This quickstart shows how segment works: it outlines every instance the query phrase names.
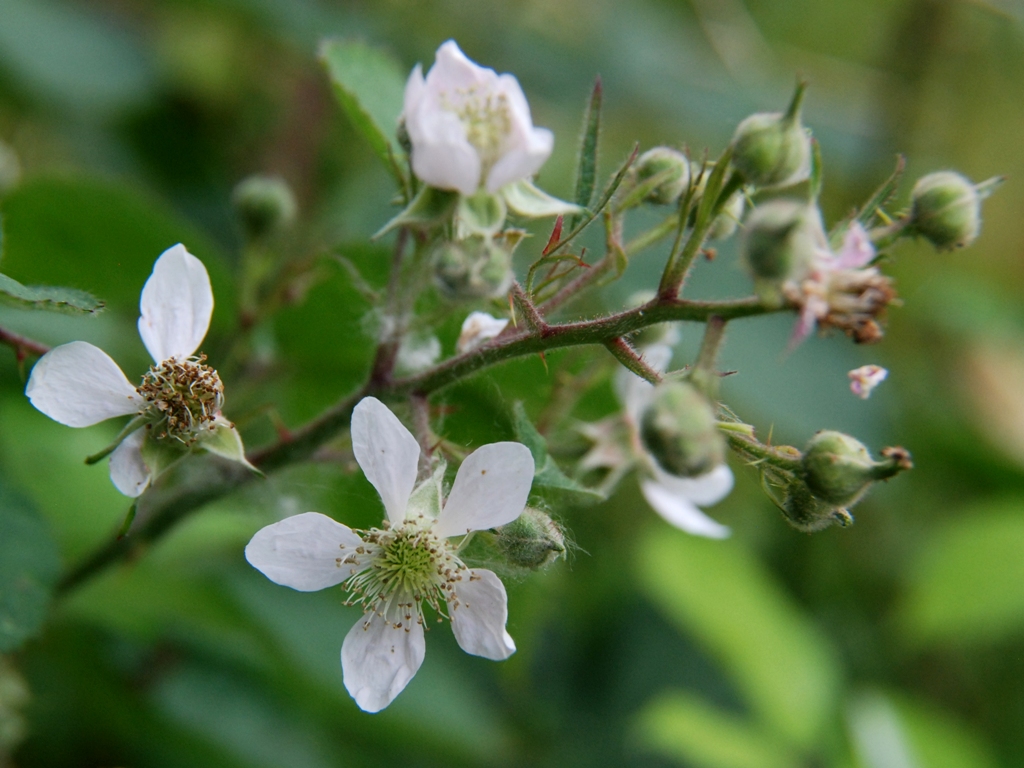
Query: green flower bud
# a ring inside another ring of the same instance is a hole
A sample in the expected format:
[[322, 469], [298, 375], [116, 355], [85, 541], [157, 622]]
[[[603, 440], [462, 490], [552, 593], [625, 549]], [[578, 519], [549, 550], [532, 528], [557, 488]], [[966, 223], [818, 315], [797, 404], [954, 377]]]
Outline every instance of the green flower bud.
[[810, 139], [800, 120], [800, 111], [805, 85], [800, 83], [787, 113], [757, 113], [743, 120], [737, 128], [732, 141], [733, 154], [732, 161], [734, 167], [748, 183], [763, 187], [780, 186], [794, 184], [806, 178], [810, 169], [811, 147]]
[[690, 161], [681, 153], [667, 147], [655, 147], [639, 157], [635, 166], [637, 183], [641, 184], [656, 176], [664, 178], [644, 199], [648, 202], [664, 205], [670, 205], [676, 202], [686, 190], [690, 182]]
[[682, 477], [695, 477], [709, 472], [724, 461], [725, 441], [718, 429], [716, 416], [713, 406], [697, 388], [688, 382], [674, 381], [660, 384], [655, 389], [650, 403], [641, 416], [640, 433], [641, 441], [665, 472]]
[[909, 230], [922, 236], [940, 250], [949, 250], [970, 245], [977, 238], [980, 227], [981, 198], [975, 186], [963, 176], [949, 170], [926, 175], [917, 181], [912, 191], [912, 208]]
[[804, 482], [794, 479], [785, 487], [785, 494], [780, 507], [786, 520], [796, 529], [808, 533], [820, 531], [836, 523], [844, 527], [853, 523], [852, 517], [846, 509], [839, 508], [816, 497]]
[[787, 200], [773, 200], [757, 207], [748, 217], [745, 223], [745, 235], [741, 248], [745, 260], [761, 293], [763, 288], [774, 288], [788, 280], [801, 280], [808, 271], [819, 249], [827, 249], [827, 241], [817, 209], [804, 203]]
[[721, 211], [712, 222], [707, 235], [708, 240], [725, 240], [732, 236], [738, 228], [738, 224], [744, 213], [746, 201], [745, 197], [741, 192], [737, 192], [727, 200]]
[[452, 299], [475, 299], [499, 297], [507, 291], [512, 279], [511, 262], [511, 252], [501, 241], [478, 237], [472, 237], [464, 240], [439, 242], [432, 255], [435, 279], [443, 293]]
[[532, 570], [548, 565], [558, 558], [566, 555], [565, 537], [560, 527], [543, 511], [527, 506], [521, 515], [514, 521], [496, 530], [496, 542], [499, 549], [511, 565]]
[[873, 480], [878, 479], [878, 464], [873, 460], [865, 446], [854, 438], [836, 431], [824, 430], [816, 434], [808, 444], [802, 460], [803, 478], [812, 494], [819, 499], [838, 507], [846, 507], [855, 503], [866, 491]]
[[232, 202], [239, 217], [247, 237], [254, 240], [260, 239], [284, 230], [293, 224], [297, 215], [297, 202], [291, 189], [283, 179], [276, 177], [253, 175], [238, 184], [232, 195]]

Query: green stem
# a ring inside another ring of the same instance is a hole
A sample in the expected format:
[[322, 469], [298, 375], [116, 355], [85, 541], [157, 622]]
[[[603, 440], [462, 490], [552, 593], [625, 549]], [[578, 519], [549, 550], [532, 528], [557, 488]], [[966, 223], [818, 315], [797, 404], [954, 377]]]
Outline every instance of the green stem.
[[743, 457], [758, 463], [766, 463], [778, 468], [794, 472], [799, 472], [802, 466], [800, 452], [789, 446], [771, 446], [763, 444], [754, 438], [729, 430], [722, 430], [725, 434], [729, 446]]

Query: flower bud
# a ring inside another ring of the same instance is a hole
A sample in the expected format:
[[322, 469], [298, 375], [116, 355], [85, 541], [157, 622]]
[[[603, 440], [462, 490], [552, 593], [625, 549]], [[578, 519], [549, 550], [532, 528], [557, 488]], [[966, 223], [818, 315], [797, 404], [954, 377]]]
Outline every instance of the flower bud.
[[496, 540], [497, 546], [511, 565], [533, 570], [548, 565], [558, 558], [566, 555], [565, 537], [560, 527], [543, 511], [527, 506], [521, 515], [515, 520], [497, 529]]
[[695, 477], [709, 472], [724, 461], [725, 442], [717, 427], [716, 417], [712, 404], [691, 383], [680, 381], [661, 383], [655, 388], [649, 404], [641, 416], [640, 435], [643, 443], [662, 469], [671, 474], [683, 477]]
[[812, 494], [819, 499], [838, 507], [844, 507], [854, 504], [877, 476], [876, 465], [865, 446], [854, 438], [836, 431], [825, 430], [817, 433], [808, 444], [802, 460], [803, 478]]
[[912, 191], [912, 208], [909, 229], [922, 236], [940, 250], [949, 250], [971, 245], [979, 233], [981, 197], [972, 183], [962, 175], [951, 171], [943, 171], [926, 175], [917, 181]]
[[670, 205], [676, 202], [686, 190], [690, 181], [690, 162], [682, 153], [667, 147], [655, 147], [639, 157], [635, 166], [638, 186], [656, 176], [663, 177], [662, 181], [650, 191], [644, 199], [648, 202], [664, 205]]
[[512, 279], [511, 262], [511, 252], [498, 241], [488, 238], [472, 237], [464, 240], [440, 242], [434, 250], [433, 257], [435, 279], [442, 292], [454, 299], [473, 299], [499, 297], [507, 291]]
[[810, 139], [800, 120], [800, 109], [805, 87], [802, 83], [798, 88], [787, 113], [758, 113], [750, 116], [741, 122], [737, 128], [732, 141], [732, 164], [748, 183], [763, 187], [790, 185], [806, 179], [809, 172], [811, 153]]
[[763, 286], [777, 286], [788, 280], [801, 280], [809, 270], [819, 249], [827, 249], [827, 241], [817, 209], [804, 203], [787, 200], [773, 200], [755, 208], [745, 221], [745, 235], [741, 248], [744, 258], [750, 269], [756, 282]]
[[297, 215], [297, 204], [293, 192], [285, 181], [278, 177], [255, 175], [247, 178], [237, 185], [232, 195], [232, 202], [239, 217], [247, 237], [254, 240], [263, 238], [288, 228], [294, 221]]
[[732, 236], [736, 231], [745, 209], [746, 198], [740, 191], [730, 197], [723, 206], [721, 211], [712, 222], [707, 235], [708, 240], [725, 240]]
[[808, 533], [820, 531], [836, 523], [844, 527], [852, 523], [852, 517], [848, 511], [821, 500], [813, 494], [804, 482], [794, 479], [785, 487], [785, 494], [780, 507], [786, 520], [796, 529]]

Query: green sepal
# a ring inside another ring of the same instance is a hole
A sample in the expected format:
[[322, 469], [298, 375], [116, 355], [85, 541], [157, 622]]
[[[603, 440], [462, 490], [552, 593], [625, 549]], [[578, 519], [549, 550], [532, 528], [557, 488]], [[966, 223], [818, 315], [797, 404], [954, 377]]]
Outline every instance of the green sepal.
[[530, 180], [522, 180], [505, 186], [501, 191], [508, 206], [515, 213], [528, 218], [538, 218], [562, 215], [580, 215], [586, 212], [585, 208], [554, 197], [536, 187]]
[[432, 476], [417, 485], [410, 496], [407, 506], [407, 516], [422, 514], [436, 519], [440, 514], [442, 507], [442, 484], [447, 465], [445, 461], [440, 461], [434, 470]]
[[155, 482], [159, 476], [169, 469], [189, 453], [188, 448], [176, 440], [166, 438], [158, 440], [148, 433], [144, 437], [140, 451], [143, 462], [150, 473], [150, 483]]
[[507, 213], [506, 203], [500, 195], [493, 195], [481, 190], [470, 196], [460, 195], [458, 201], [457, 214], [460, 238], [472, 236], [492, 237], [498, 233], [504, 224]]
[[871, 196], [858, 211], [856, 215], [856, 220], [866, 227], [870, 227], [873, 223], [876, 216], [894, 197], [905, 169], [906, 161], [904, 155], [898, 154], [894, 171], [874, 192]]
[[459, 193], [426, 186], [423, 186], [406, 208], [387, 223], [371, 237], [376, 240], [396, 228], [405, 226], [420, 229], [429, 229], [439, 225], [449, 219], [453, 214], [459, 199]]
[[535, 474], [533, 484], [534, 489], [541, 492], [548, 490], [572, 496], [575, 501], [592, 502], [605, 499], [603, 494], [594, 489], [586, 487], [564, 474], [548, 452], [546, 441], [530, 421], [521, 402], [516, 402], [513, 407], [513, 424], [517, 441], [523, 444], [530, 450], [535, 462]]
[[210, 428], [204, 430], [199, 441], [199, 446], [216, 455], [240, 463], [252, 471], [263, 474], [246, 459], [244, 447], [240, 436], [233, 424], [222, 417], [218, 417]]

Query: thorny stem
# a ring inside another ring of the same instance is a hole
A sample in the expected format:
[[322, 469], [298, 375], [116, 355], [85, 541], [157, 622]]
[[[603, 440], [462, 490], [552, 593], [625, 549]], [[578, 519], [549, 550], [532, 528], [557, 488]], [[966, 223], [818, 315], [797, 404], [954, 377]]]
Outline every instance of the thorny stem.
[[662, 374], [650, 367], [640, 354], [622, 337], [619, 337], [605, 342], [605, 346], [611, 353], [625, 368], [649, 382], [656, 385], [661, 382], [663, 378]]
[[511, 289], [512, 297], [516, 306], [524, 316], [528, 327], [533, 331], [543, 331], [548, 326], [534, 304], [524, 290], [517, 280], [514, 280]]
[[722, 430], [731, 448], [753, 464], [769, 464], [775, 467], [793, 472], [799, 471], [802, 465], [800, 451], [790, 446], [770, 446], [759, 442], [755, 437], [729, 430]]
[[[414, 376], [398, 379], [387, 376], [371, 376], [361, 388], [341, 400], [318, 417], [270, 446], [253, 452], [247, 457], [263, 474], [310, 458], [317, 450], [349, 426], [353, 408], [365, 396], [393, 399], [414, 394], [424, 398], [471, 375], [508, 360], [554, 349], [591, 344], [605, 344], [645, 327], [669, 321], [688, 321], [705, 322], [714, 315], [726, 320], [761, 315], [789, 308], [765, 306], [757, 297], [713, 302], [660, 298], [634, 309], [598, 319], [543, 326], [540, 330], [522, 328], [441, 363]], [[172, 486], [148, 491], [135, 530], [123, 539], [110, 541], [65, 575], [56, 588], [59, 594], [65, 594], [116, 562], [132, 558], [196, 510], [255, 480], [258, 476], [235, 464], [216, 464], [217, 476], [204, 482], [189, 483], [188, 487]], [[373, 371], [378, 372], [381, 355], [379, 350]]]

